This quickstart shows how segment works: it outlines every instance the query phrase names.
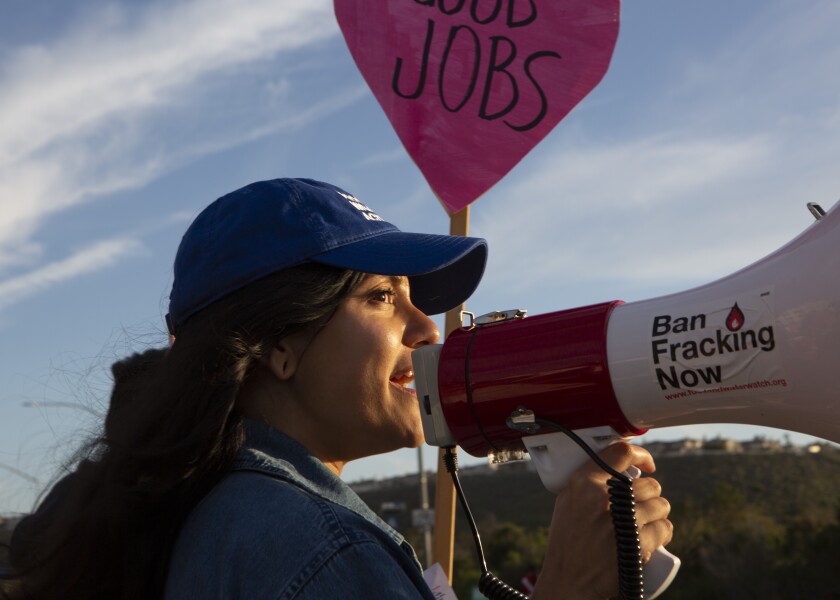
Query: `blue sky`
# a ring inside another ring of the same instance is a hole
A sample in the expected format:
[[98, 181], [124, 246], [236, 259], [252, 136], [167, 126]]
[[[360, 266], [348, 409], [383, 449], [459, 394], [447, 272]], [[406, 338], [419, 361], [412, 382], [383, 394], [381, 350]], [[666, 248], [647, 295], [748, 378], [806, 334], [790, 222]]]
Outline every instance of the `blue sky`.
[[[349, 56], [327, 0], [282, 1], [74, 2], [7, 0], [0, 27], [0, 421], [0, 513], [26, 509], [69, 452], [96, 427], [93, 413], [105, 410], [109, 364], [128, 353], [165, 343], [165, 315], [175, 248], [190, 219], [215, 197], [253, 181], [283, 176], [309, 176], [342, 185], [402, 229], [446, 233], [449, 221], [399, 142]], [[512, 172], [473, 206], [471, 234], [489, 238], [492, 253], [484, 282], [467, 307], [478, 313], [521, 306], [534, 314], [613, 299], [638, 300], [692, 287], [741, 268], [790, 240], [812, 221], [804, 203], [814, 201], [828, 208], [840, 197], [840, 43], [840, 4], [832, 0], [754, 0], [681, 3], [639, 0], [623, 5], [621, 31], [612, 64], [602, 83]], [[408, 472], [416, 466], [416, 453], [405, 451], [352, 463], [345, 472], [348, 479]], [[687, 436], [783, 436], [780, 430], [713, 425], [650, 432], [649, 440]], [[82, 409], [49, 404], [80, 404]]]

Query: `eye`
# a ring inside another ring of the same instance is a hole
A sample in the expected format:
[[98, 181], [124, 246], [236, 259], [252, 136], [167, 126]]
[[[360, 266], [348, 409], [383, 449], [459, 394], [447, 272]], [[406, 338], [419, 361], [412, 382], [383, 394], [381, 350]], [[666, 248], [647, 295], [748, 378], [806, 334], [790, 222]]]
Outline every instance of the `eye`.
[[391, 288], [384, 289], [379, 289], [371, 292], [370, 297], [372, 301], [379, 302], [389, 304], [394, 304], [396, 296], [397, 295], [395, 290]]

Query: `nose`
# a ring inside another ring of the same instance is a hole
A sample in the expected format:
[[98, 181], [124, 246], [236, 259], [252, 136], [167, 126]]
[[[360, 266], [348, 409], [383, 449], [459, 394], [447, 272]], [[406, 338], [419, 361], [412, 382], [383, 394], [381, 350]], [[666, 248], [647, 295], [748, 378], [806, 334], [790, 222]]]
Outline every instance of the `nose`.
[[440, 333], [434, 322], [424, 313], [412, 305], [409, 320], [406, 327], [403, 341], [406, 346], [415, 349], [426, 345], [439, 343]]

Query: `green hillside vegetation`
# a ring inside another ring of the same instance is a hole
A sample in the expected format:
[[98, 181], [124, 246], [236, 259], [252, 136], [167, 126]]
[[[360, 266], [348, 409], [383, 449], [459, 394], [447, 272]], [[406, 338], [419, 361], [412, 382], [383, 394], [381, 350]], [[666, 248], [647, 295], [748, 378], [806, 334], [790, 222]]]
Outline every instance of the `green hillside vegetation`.
[[[840, 600], [840, 582], [836, 574], [840, 566], [840, 451], [827, 445], [819, 454], [770, 453], [766, 454], [711, 454], [657, 457], [657, 477], [672, 505], [671, 519], [675, 524], [675, 539], [668, 548], [683, 560], [676, 582], [660, 597], [664, 600], [750, 599], [775, 600]], [[536, 473], [525, 463], [511, 463], [492, 473], [475, 473], [476, 469], [463, 471], [462, 483], [479, 526], [491, 571], [513, 585], [531, 566], [541, 564], [554, 497], [543, 488]], [[410, 528], [410, 511], [419, 505], [419, 489], [416, 479], [404, 478], [380, 489], [359, 494], [376, 510], [385, 502], [405, 503], [405, 511], [389, 514], [398, 518], [401, 530], [421, 553], [421, 532]], [[460, 600], [467, 600], [478, 575], [473, 544], [459, 508], [456, 530], [456, 554], [454, 584]]]

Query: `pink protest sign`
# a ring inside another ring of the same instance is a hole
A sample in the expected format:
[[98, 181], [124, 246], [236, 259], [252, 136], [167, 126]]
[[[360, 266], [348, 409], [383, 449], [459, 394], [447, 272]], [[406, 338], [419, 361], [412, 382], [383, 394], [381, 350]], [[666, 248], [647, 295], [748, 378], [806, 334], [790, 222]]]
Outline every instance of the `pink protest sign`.
[[620, 0], [334, 0], [337, 18], [354, 60], [409, 153], [448, 212], [453, 214], [471, 203], [503, 177], [568, 114], [570, 110], [596, 86], [607, 71], [618, 33]]

